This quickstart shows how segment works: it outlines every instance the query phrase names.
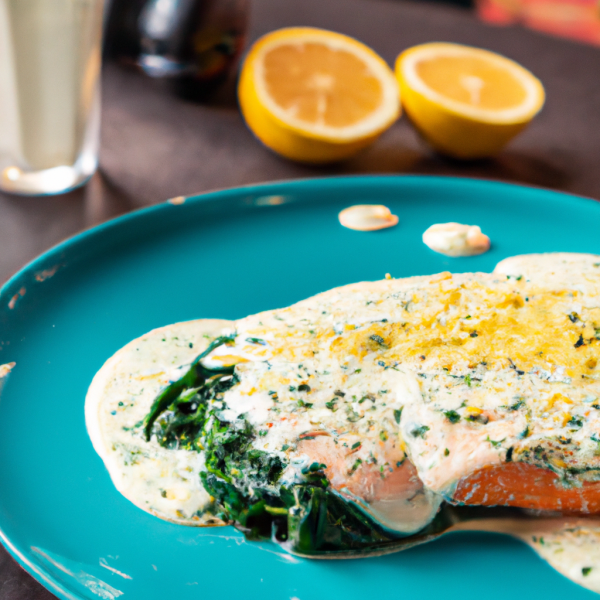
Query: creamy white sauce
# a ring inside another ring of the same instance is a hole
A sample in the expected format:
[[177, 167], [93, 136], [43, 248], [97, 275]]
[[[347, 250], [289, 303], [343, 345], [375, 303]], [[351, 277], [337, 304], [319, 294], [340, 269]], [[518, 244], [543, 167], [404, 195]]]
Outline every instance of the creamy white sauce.
[[583, 524], [575, 527], [567, 526], [561, 531], [531, 535], [527, 540], [534, 549], [558, 571], [576, 583], [600, 594], [600, 527], [597, 523], [589, 526]]
[[424, 489], [410, 497], [388, 498], [366, 502], [356, 497], [355, 501], [358, 506], [384, 528], [395, 533], [401, 533], [407, 536], [418, 532], [431, 522], [437, 513], [443, 498], [425, 487]]
[[480, 517], [457, 522], [449, 530], [454, 531], [483, 531], [507, 534], [522, 540], [531, 547], [556, 570], [574, 582], [600, 594], [600, 520], [596, 518], [588, 518], [548, 516], [542, 516], [534, 512], [530, 518], [519, 516], [494, 516], [486, 519], [481, 512]]
[[423, 241], [428, 247], [436, 252], [452, 257], [471, 256], [481, 254], [487, 251], [490, 246], [490, 241], [488, 237], [482, 233], [480, 227], [473, 225], [466, 225], [450, 222], [452, 223], [435, 224], [428, 228], [423, 234]]
[[[503, 419], [488, 423], [485, 428], [478, 428], [466, 419], [469, 410], [462, 403], [475, 404], [475, 390], [465, 384], [457, 384], [456, 379], [444, 374], [436, 374], [434, 384], [427, 391], [427, 403], [420, 396], [417, 402], [405, 405], [402, 421], [402, 434], [407, 443], [411, 460], [416, 467], [425, 486], [438, 493], [451, 497], [456, 483], [467, 473], [472, 473], [484, 467], [501, 464], [505, 459], [504, 443], [507, 447], [518, 442], [520, 434], [525, 430], [527, 423], [523, 414], [516, 410]], [[488, 410], [513, 402], [513, 392], [505, 387], [512, 373], [489, 374], [481, 381], [481, 387], [502, 383], [505, 391], [491, 398], [486, 403]], [[457, 423], [452, 423], [445, 415], [446, 411], [453, 411], [461, 417]], [[424, 426], [429, 428], [423, 436], [414, 436], [415, 429]], [[489, 440], [496, 442], [502, 440], [504, 444], [494, 445]]]
[[1, 391], [8, 377], [12, 370], [17, 364], [13, 362], [11, 363], [7, 363], [0, 366], [0, 391]]
[[136, 427], [148, 413], [155, 398], [168, 383], [181, 377], [187, 367], [230, 322], [211, 320], [202, 320], [176, 324], [155, 330], [130, 343], [109, 359], [95, 377], [88, 392], [85, 409], [87, 428], [94, 447], [104, 462], [116, 488], [128, 499], [140, 508], [164, 519], [187, 525], [213, 525], [222, 523], [211, 514], [212, 499], [202, 486], [199, 474], [204, 465], [203, 454], [193, 451], [164, 449], [153, 439], [147, 442], [142, 436], [140, 427]]
[[347, 228], [361, 231], [372, 231], [395, 226], [398, 222], [398, 217], [392, 214], [388, 207], [381, 205], [355, 205], [342, 210], [339, 214], [339, 220], [342, 225]]
[[[522, 276], [528, 281], [559, 290], [566, 286], [584, 291], [597, 283], [600, 276], [600, 257], [596, 255], [579, 253], [549, 253], [545, 254], [530, 254], [510, 257], [499, 262], [493, 272], [514, 278]], [[583, 304], [579, 301], [573, 300], [573, 309], [581, 311]], [[594, 299], [593, 305], [598, 306], [597, 299]]]
[[1, 365], [0, 366], [0, 379], [1, 379], [7, 376], [11, 371], [14, 367], [16, 363], [12, 362], [13, 363], [8, 363]]

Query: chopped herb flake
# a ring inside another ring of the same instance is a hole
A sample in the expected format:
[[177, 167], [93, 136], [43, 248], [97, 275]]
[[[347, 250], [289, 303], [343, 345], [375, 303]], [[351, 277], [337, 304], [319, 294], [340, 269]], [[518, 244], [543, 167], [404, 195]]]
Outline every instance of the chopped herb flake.
[[362, 462], [362, 461], [359, 457], [354, 463], [352, 467], [348, 472], [348, 475], [352, 475], [358, 468]]
[[375, 342], [380, 346], [385, 349], [388, 349], [389, 347], [385, 341], [381, 336], [377, 335], [372, 335], [371, 334], [370, 339]]
[[394, 412], [394, 418], [397, 424], [401, 423], [400, 422], [402, 411], [402, 409], [395, 409]]
[[446, 418], [450, 421], [450, 423], [454, 424], [460, 421], [461, 417], [460, 417], [459, 413], [453, 410], [449, 410], [451, 411], [445, 411], [444, 414]]
[[485, 439], [494, 447], [499, 447], [504, 442], [506, 438], [496, 441], [490, 439], [489, 436]]
[[582, 427], [583, 425], [583, 420], [574, 416], [572, 416], [568, 423], [571, 427]]
[[424, 439], [425, 437], [426, 432], [430, 430], [430, 428], [425, 425], [421, 425], [423, 426], [418, 426], [414, 428], [411, 432], [412, 437], [420, 437]]
[[302, 469], [302, 474], [306, 474], [313, 473], [320, 471], [327, 468], [326, 464], [321, 463], [317, 462], [312, 462], [309, 466]]
[[297, 401], [297, 403], [299, 407], [303, 407], [309, 409], [313, 407], [313, 403], [307, 403], [300, 399], [300, 400]]

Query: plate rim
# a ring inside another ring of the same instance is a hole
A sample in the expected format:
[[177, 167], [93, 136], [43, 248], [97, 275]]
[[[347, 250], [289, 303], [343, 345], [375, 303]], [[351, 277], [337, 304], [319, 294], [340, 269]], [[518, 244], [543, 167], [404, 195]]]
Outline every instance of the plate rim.
[[555, 196], [564, 196], [598, 204], [600, 200], [592, 197], [530, 184], [466, 176], [407, 174], [371, 174], [363, 175], [354, 174], [292, 179], [285, 179], [214, 189], [208, 191], [173, 197], [153, 205], [141, 207], [98, 224], [87, 227], [53, 245], [22, 266], [0, 285], [0, 307], [9, 291], [15, 288], [18, 281], [33, 270], [37, 270], [49, 258], [67, 249], [88, 237], [152, 213], [175, 209], [190, 202], [199, 203], [216, 199], [222, 196], [240, 191], [253, 193], [281, 186], [290, 187], [322, 184], [326, 182], [341, 183], [348, 181], [410, 181], [418, 183], [445, 181], [464, 185], [480, 184], [512, 188], [523, 188]]
[[[460, 176], [408, 174], [368, 174], [366, 175], [342, 175], [280, 180], [249, 184], [224, 188], [183, 196], [178, 196], [150, 206], [142, 207], [81, 230], [49, 248], [24, 265], [5, 281], [0, 288], [0, 315], [7, 314], [6, 308], [8, 303], [20, 289], [22, 280], [39, 271], [47, 262], [63, 252], [97, 234], [103, 233], [121, 225], [152, 214], [176, 209], [190, 202], [199, 204], [242, 192], [257, 195], [269, 195], [269, 191], [284, 187], [293, 189], [314, 186], [323, 186], [350, 183], [375, 183], [410, 182], [417, 185], [448, 182], [456, 186], [471, 186], [476, 184], [507, 189], [523, 188], [558, 198], [572, 198], [587, 204], [591, 202], [600, 208], [600, 201], [590, 197], [534, 185], [484, 178]], [[31, 576], [52, 593], [62, 600], [90, 600], [91, 596], [83, 595], [70, 589], [68, 584], [54, 576], [44, 565], [29, 558], [14, 545], [0, 522], [0, 542], [16, 562]]]

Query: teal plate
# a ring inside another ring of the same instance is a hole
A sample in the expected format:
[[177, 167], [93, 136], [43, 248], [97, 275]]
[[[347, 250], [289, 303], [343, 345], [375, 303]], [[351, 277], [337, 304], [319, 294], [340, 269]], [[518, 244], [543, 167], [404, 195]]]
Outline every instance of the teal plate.
[[[233, 319], [264, 310], [284, 306], [332, 287], [358, 281], [447, 271], [491, 270], [500, 259], [519, 253], [555, 251], [599, 252], [600, 203], [549, 191], [491, 182], [431, 177], [356, 177], [278, 183], [221, 191], [187, 199], [183, 204], [167, 203], [133, 213], [81, 234], [48, 251], [7, 282], [0, 292], [0, 363], [18, 363], [5, 382], [0, 403], [0, 537], [17, 562], [50, 590], [63, 599], [146, 600], [221, 598], [317, 600], [379, 598], [448, 598], [499, 600], [509, 598], [594, 598], [592, 594], [557, 574], [522, 543], [502, 535], [455, 533], [432, 543], [389, 556], [359, 560], [311, 561], [288, 556], [272, 543], [247, 543], [234, 528], [197, 529], [166, 523], [134, 507], [117, 492], [87, 436], [84, 421], [84, 395], [93, 376], [107, 358], [127, 342], [153, 328], [170, 323], [204, 317]], [[492, 251], [476, 258], [450, 259], [434, 253], [421, 243], [421, 233], [432, 223], [448, 221], [478, 224], [493, 240]], [[342, 208], [359, 203], [385, 203], [401, 219], [396, 227], [370, 234], [341, 228], [336, 217]]]

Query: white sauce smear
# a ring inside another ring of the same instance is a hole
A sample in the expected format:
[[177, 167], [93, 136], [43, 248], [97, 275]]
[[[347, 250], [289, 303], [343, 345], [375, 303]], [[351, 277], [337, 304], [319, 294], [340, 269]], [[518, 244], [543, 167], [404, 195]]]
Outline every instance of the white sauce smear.
[[428, 228], [423, 234], [423, 242], [432, 250], [447, 256], [456, 257], [479, 255], [489, 250], [490, 246], [490, 241], [489, 237], [482, 233], [480, 227], [475, 225], [467, 225], [451, 222], [449, 223], [435, 224]]

